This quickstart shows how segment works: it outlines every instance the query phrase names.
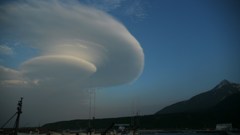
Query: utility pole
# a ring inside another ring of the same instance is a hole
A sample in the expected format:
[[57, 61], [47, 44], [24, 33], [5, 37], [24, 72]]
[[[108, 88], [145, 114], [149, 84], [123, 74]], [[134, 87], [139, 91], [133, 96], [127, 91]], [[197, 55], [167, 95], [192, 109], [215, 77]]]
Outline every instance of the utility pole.
[[17, 135], [18, 129], [19, 127], [20, 115], [22, 112], [22, 102], [23, 98], [21, 96], [21, 98], [18, 102], [17, 112], [17, 116], [14, 127], [14, 135]]

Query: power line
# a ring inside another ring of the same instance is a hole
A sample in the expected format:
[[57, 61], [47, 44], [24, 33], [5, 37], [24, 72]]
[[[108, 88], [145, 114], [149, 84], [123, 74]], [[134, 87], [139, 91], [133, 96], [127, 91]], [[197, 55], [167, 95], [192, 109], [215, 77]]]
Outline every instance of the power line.
[[15, 114], [11, 117], [9, 117], [11, 118], [0, 127], [3, 128], [9, 123], [9, 121], [13, 119], [14, 116], [15, 118], [15, 116], [17, 113], [18, 112], [14, 113]]

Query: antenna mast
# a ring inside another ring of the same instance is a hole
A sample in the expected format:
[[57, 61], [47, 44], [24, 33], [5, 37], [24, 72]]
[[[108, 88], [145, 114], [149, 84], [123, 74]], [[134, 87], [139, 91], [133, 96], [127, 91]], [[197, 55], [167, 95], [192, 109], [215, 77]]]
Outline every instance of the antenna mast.
[[17, 135], [18, 129], [19, 127], [20, 115], [22, 112], [22, 103], [23, 97], [21, 97], [21, 98], [18, 102], [17, 113], [16, 111], [17, 115], [17, 116], [14, 127], [14, 135]]

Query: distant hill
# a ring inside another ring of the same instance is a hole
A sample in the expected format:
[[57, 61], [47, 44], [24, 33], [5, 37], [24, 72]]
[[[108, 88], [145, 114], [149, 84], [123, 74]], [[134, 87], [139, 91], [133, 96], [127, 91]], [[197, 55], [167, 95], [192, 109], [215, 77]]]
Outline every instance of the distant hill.
[[[155, 118], [158, 119], [156, 124], [159, 127], [174, 128], [172, 127], [185, 128], [215, 128], [215, 125], [219, 123], [232, 123], [235, 128], [240, 128], [240, 84], [232, 83], [226, 80], [224, 80], [212, 89], [206, 92], [194, 96], [188, 100], [176, 103], [172, 105], [166, 107], [156, 113], [155, 114]], [[169, 125], [163, 124], [165, 121]], [[169, 123], [169, 121], [173, 121]]]
[[204, 112], [211, 109], [217, 105], [222, 106], [224, 105], [218, 105], [219, 104], [220, 104], [225, 100], [232, 97], [232, 95], [239, 94], [240, 92], [240, 85], [235, 83], [232, 83], [226, 80], [224, 80], [221, 82], [211, 90], [197, 95], [193, 97], [188, 100], [176, 103], [172, 105], [166, 107], [156, 113], [156, 114], [160, 114], [179, 113], [187, 113], [200, 112]]
[[[197, 95], [193, 97], [188, 100], [176, 103], [172, 105], [166, 107], [156, 113], [152, 115], [142, 116], [113, 118], [97, 119], [92, 123], [96, 129], [105, 129], [113, 123], [126, 123], [131, 124], [139, 128], [144, 129], [197, 129], [210, 128], [214, 129], [217, 123], [232, 123], [234, 128], [240, 128], [240, 84], [233, 83], [226, 80], [224, 80], [221, 82], [212, 89], [206, 92]], [[71, 121], [63, 121], [54, 123], [50, 123], [43, 126], [45, 128], [54, 130], [69, 129], [87, 129], [89, 120], [73, 120]]]

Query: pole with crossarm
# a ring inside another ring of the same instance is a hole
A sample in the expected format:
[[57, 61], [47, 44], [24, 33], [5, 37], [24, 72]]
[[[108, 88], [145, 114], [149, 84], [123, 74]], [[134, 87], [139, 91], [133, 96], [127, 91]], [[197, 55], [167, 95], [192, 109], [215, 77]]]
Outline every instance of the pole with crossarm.
[[22, 112], [22, 101], [23, 99], [22, 96], [18, 103], [17, 112], [17, 116], [14, 127], [14, 135], [17, 135], [18, 130], [19, 126], [20, 116]]

